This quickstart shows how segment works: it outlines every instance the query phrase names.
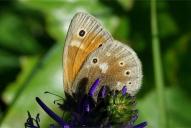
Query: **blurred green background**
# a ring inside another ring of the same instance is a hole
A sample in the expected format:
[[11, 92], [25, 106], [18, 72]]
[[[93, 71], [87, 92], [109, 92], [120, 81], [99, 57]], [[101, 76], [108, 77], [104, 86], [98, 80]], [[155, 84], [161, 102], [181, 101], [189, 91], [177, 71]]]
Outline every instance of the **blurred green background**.
[[[58, 111], [57, 106], [53, 104], [53, 100], [58, 99], [56, 97], [42, 93], [48, 91], [64, 96], [62, 78], [63, 80], [62, 57], [63, 47], [66, 34], [70, 21], [76, 12], [81, 11], [85, 11], [95, 16], [100, 20], [107, 30], [111, 32], [115, 39], [128, 43], [137, 53], [142, 62], [144, 75], [142, 88], [137, 97], [137, 104], [139, 111], [139, 120], [136, 122], [147, 121], [149, 128], [161, 128], [160, 123], [160, 116], [161, 110], [158, 104], [158, 99], [157, 90], [155, 82], [152, 46], [151, 25], [151, 12], [149, 0], [116, 0], [111, 1], [107, 0], [68, 0], [62, 1], [28, 0], [22, 0], [14, 1], [1, 1], [0, 4], [0, 127], [5, 128], [19, 128], [24, 127], [24, 123], [27, 118], [27, 109], [34, 116], [40, 112], [41, 126], [47, 128], [49, 124], [54, 123], [47, 115], [37, 104], [35, 100], [36, 96], [41, 97], [43, 101], [47, 103], [53, 110]], [[167, 128], [187, 128], [191, 127], [191, 104], [190, 99], [191, 93], [191, 51], [191, 1], [185, 1], [157, 0], [157, 14], [161, 55], [163, 71], [164, 85], [163, 95], [165, 104]]]

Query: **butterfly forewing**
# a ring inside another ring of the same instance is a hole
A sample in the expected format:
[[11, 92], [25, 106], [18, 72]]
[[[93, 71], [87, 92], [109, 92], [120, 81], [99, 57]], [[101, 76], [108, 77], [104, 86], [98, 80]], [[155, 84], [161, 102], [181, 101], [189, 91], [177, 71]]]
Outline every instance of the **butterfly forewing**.
[[86, 59], [89, 54], [99, 47], [104, 43], [108, 41], [112, 41], [113, 40], [109, 33], [105, 31], [101, 24], [92, 16], [88, 14], [84, 13], [77, 13], [72, 20], [68, 31], [65, 43], [63, 58], [64, 70], [64, 88], [66, 92], [71, 93], [71, 88], [73, 84], [73, 82], [76, 76], [80, 70], [82, 65]]

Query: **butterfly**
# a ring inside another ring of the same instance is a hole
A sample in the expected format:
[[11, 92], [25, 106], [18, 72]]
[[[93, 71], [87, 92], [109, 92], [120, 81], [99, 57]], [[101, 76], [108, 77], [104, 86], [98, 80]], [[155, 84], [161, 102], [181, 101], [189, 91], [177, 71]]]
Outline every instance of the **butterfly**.
[[83, 12], [77, 12], [71, 21], [65, 41], [63, 56], [64, 80], [64, 91], [70, 95], [72, 95], [77, 92], [83, 93], [87, 93], [90, 88], [92, 84], [96, 79], [100, 79], [100, 83], [98, 89], [99, 91], [104, 85], [110, 90], [121, 90], [123, 86], [127, 86], [127, 91], [130, 95], [134, 96], [141, 87], [142, 75], [142, 68], [141, 63], [134, 50], [128, 46], [114, 39], [109, 32], [105, 30], [105, 29], [97, 19], [93, 16], [87, 13]]

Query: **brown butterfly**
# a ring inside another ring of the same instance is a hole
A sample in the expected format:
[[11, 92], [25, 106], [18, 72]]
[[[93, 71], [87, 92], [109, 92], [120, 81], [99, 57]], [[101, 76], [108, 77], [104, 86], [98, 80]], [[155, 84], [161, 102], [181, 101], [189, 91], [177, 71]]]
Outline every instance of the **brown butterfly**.
[[127, 92], [132, 95], [135, 95], [138, 90], [139, 90], [141, 86], [142, 76], [142, 70], [141, 63], [133, 49], [126, 45], [118, 41], [113, 39], [109, 32], [107, 32], [97, 20], [92, 16], [86, 13], [80, 12], [75, 15], [72, 20], [68, 31], [65, 43], [63, 58], [64, 72], [64, 88], [65, 92], [71, 95], [77, 91], [81, 88], [84, 88], [84, 91], [87, 93], [91, 86], [94, 81], [99, 78], [100, 80], [100, 84], [98, 90], [103, 86], [107, 87], [111, 90], [121, 90], [123, 86], [127, 86]]

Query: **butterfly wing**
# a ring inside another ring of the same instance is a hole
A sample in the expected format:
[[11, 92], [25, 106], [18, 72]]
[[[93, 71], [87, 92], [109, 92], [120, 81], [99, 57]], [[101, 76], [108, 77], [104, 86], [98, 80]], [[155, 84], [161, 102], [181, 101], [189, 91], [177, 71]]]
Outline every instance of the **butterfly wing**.
[[89, 15], [89, 14], [84, 13], [80, 12], [82, 13], [77, 13], [72, 20], [70, 25], [69, 28], [65, 42], [64, 52], [63, 56], [64, 74], [64, 90], [69, 93], [71, 93], [71, 87], [74, 80], [81, 67], [88, 55], [108, 40], [112, 41], [112, 38], [109, 33], [104, 30], [102, 26], [94, 17]]
[[[98, 88], [97, 93], [97, 95], [102, 86], [106, 86], [111, 90], [121, 90], [123, 86], [127, 86], [127, 92], [132, 95], [135, 95], [141, 86], [142, 74], [142, 70], [141, 63], [133, 49], [132, 49], [128, 46], [117, 41], [107, 41], [109, 42], [103, 44], [100, 48], [96, 49], [93, 53], [88, 56], [87, 60], [83, 65], [81, 69], [81, 70], [76, 78], [73, 88], [74, 92], [78, 91], [78, 87], [81, 86], [85, 86], [86, 90], [87, 93], [90, 88], [90, 87], [94, 81], [98, 78], [100, 79], [100, 84]], [[85, 79], [86, 79], [86, 85], [80, 85], [79, 84], [80, 82]]]

